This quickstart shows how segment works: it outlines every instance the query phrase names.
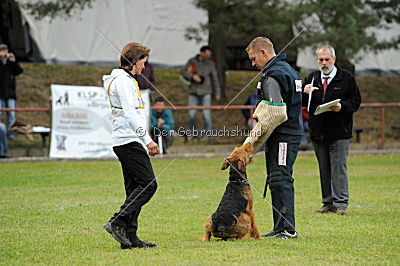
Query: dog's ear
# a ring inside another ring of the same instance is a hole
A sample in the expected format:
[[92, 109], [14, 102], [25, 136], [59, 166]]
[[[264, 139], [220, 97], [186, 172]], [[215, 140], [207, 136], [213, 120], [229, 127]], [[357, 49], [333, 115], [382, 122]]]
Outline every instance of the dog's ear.
[[230, 165], [229, 164], [229, 160], [231, 160], [231, 158], [229, 157], [225, 159], [224, 160], [224, 161], [221, 167], [221, 170], [223, 170], [227, 169]]

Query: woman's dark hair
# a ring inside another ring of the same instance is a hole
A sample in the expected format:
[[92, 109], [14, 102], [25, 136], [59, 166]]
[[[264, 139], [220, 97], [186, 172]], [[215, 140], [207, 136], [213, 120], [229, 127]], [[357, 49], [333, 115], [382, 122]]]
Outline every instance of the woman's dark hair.
[[125, 68], [131, 71], [136, 62], [149, 56], [150, 49], [138, 43], [134, 42], [125, 45], [121, 53], [120, 59], [120, 63], [122, 68]]

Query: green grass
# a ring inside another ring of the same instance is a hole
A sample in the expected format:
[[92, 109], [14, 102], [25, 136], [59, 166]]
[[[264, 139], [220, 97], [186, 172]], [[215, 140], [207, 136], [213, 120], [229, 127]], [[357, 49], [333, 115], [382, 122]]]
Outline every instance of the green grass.
[[[317, 165], [314, 157], [299, 157], [295, 166], [296, 212], [297, 229], [303, 235], [294, 240], [226, 241], [212, 241], [206, 244], [197, 240], [203, 234], [203, 224], [206, 217], [216, 209], [227, 182], [228, 171], [218, 171], [223, 159], [178, 159], [158, 177], [159, 189], [150, 203], [143, 208], [140, 218], [139, 232], [143, 239], [157, 242], [159, 247], [155, 249], [139, 250], [121, 250], [115, 240], [100, 227], [119, 206], [124, 197], [121, 170], [117, 161], [59, 162], [0, 164], [0, 170], [0, 231], [0, 262], [13, 265], [38, 263], [55, 264], [199, 264], [336, 264], [399, 264], [400, 240], [399, 226], [400, 208], [399, 155], [388, 156], [353, 156], [349, 158], [350, 205], [347, 217], [330, 214], [322, 215], [314, 212], [320, 205], [320, 191]], [[258, 227], [263, 233], [272, 229], [271, 207], [253, 189]], [[254, 163], [247, 168], [250, 181], [261, 193], [264, 183], [264, 157], [256, 157]], [[172, 161], [166, 158], [152, 161], [157, 175]]]

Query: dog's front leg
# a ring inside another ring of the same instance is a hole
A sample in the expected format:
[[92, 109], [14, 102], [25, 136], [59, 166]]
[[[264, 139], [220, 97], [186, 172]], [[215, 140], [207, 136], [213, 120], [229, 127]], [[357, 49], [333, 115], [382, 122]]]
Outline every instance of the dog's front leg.
[[211, 215], [207, 217], [204, 227], [205, 231], [205, 235], [199, 239], [202, 241], [210, 241], [211, 237], [212, 233], [211, 235], [212, 229], [212, 219]]
[[255, 221], [255, 215], [253, 211], [252, 210], [250, 214], [251, 222], [251, 226], [250, 235], [255, 239], [261, 239], [261, 237]]
[[202, 241], [210, 241], [211, 237], [211, 232], [206, 232], [204, 236], [199, 239]]

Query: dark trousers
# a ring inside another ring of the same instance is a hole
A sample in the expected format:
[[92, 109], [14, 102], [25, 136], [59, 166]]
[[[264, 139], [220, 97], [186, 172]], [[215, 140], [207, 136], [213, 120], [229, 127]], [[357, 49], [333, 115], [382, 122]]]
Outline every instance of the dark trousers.
[[295, 231], [294, 193], [294, 180], [292, 176], [293, 172], [293, 166], [296, 159], [301, 139], [301, 136], [295, 136], [273, 133], [266, 142], [265, 150], [267, 173], [267, 184], [269, 185], [273, 208], [274, 232], [280, 232], [284, 230], [291, 232]]
[[335, 207], [347, 207], [349, 198], [347, 167], [348, 149], [349, 147], [350, 139], [341, 139], [343, 140], [321, 141], [313, 141], [314, 148], [317, 158], [319, 166], [322, 197], [322, 203], [328, 205], [332, 205]]
[[114, 216], [109, 220], [124, 227], [125, 227], [129, 237], [136, 237], [137, 227], [138, 229], [138, 217], [142, 207], [144, 205], [150, 200], [156, 191], [157, 185], [151, 163], [146, 151], [140, 143], [136, 142], [132, 142], [124, 145], [113, 147], [113, 149], [121, 164], [123, 172], [126, 195], [126, 200], [120, 208], [120, 211], [114, 214]]

